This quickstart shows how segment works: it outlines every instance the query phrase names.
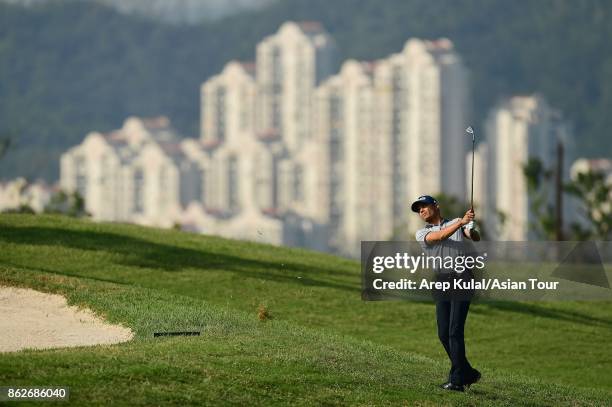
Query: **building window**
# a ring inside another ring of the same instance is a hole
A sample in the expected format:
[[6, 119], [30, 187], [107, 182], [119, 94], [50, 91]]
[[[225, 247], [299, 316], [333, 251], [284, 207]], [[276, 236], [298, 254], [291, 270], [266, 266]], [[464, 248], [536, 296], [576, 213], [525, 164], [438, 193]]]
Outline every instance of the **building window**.
[[274, 47], [272, 53], [272, 123], [272, 127], [278, 129], [282, 128], [282, 113], [281, 113], [283, 98], [283, 78], [282, 74], [283, 70], [281, 51], [279, 47]]
[[302, 165], [297, 165], [294, 167], [293, 182], [293, 200], [297, 202], [302, 202], [304, 199], [304, 173]]
[[144, 174], [143, 169], [139, 168], [134, 171], [133, 179], [134, 187], [134, 211], [136, 214], [140, 214], [144, 213]]
[[200, 189], [198, 195], [199, 200], [201, 201], [204, 207], [209, 207], [210, 203], [208, 199], [208, 194], [207, 192], [208, 184], [207, 180], [208, 172], [206, 169], [201, 169], [200, 172]]
[[343, 105], [341, 97], [334, 95], [330, 99], [330, 110], [329, 112], [331, 125], [330, 138], [330, 159], [332, 163], [334, 163], [343, 159], [342, 151], [343, 147], [342, 139], [343, 135], [342, 129], [343, 123]]
[[238, 165], [238, 161], [235, 156], [231, 156], [228, 161], [228, 200], [229, 210], [233, 212], [239, 210], [239, 188]]
[[162, 208], [166, 206], [168, 200], [169, 186], [169, 172], [166, 166], [161, 166], [159, 174], [159, 189], [160, 193], [159, 196], [159, 206]]
[[216, 139], [220, 141], [225, 140], [226, 130], [226, 91], [225, 87], [221, 86], [217, 89], [216, 93], [217, 125], [217, 130]]
[[250, 122], [249, 117], [250, 113], [249, 92], [247, 86], [242, 86], [240, 92], [240, 129], [244, 131], [250, 126]]

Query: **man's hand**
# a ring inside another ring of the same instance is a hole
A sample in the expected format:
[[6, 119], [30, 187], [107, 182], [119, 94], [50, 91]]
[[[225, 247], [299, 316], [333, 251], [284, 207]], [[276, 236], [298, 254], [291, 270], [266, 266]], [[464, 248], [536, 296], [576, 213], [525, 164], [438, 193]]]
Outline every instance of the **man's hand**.
[[473, 209], [469, 209], [465, 214], [463, 218], [460, 219], [460, 224], [463, 226], [467, 225], [469, 223], [474, 220], [475, 216]]
[[461, 220], [461, 224], [468, 219], [472, 219], [464, 224], [464, 234], [470, 239], [474, 241], [480, 241], [481, 239], [480, 234], [475, 227], [474, 219], [475, 215], [472, 209], [471, 209], [466, 212], [465, 216]]

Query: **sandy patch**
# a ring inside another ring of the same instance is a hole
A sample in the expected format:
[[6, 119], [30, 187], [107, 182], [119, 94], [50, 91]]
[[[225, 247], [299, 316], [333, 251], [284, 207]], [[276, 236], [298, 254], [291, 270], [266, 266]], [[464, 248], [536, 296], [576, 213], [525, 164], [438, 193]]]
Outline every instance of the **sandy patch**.
[[0, 352], [10, 352], [25, 349], [42, 349], [103, 344], [113, 344], [127, 341], [133, 338], [133, 332], [129, 329], [121, 326], [108, 324], [87, 309], [79, 309], [75, 306], [68, 306], [66, 300], [63, 296], [44, 293], [29, 289], [10, 287], [0, 287]]

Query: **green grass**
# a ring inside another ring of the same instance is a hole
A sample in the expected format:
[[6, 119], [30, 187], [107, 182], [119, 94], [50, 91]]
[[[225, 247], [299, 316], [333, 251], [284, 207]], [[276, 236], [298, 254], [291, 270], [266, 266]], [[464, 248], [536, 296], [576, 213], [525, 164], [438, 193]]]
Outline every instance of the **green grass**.
[[[612, 405], [612, 352], [608, 343], [612, 335], [612, 303], [491, 303], [473, 305], [466, 328], [467, 346], [471, 363], [483, 372], [484, 380], [466, 394], [451, 394], [435, 388], [446, 376], [448, 363], [436, 336], [433, 304], [409, 302], [363, 302], [360, 298], [359, 263], [318, 253], [126, 225], [98, 224], [59, 217], [15, 215], [0, 215], [0, 284], [30, 287], [66, 295], [71, 303], [85, 305], [114, 322], [124, 323], [137, 333], [133, 342], [111, 346], [33, 351], [0, 355], [0, 385], [69, 385], [72, 401], [105, 404], [111, 399], [121, 404], [271, 404], [341, 404], [502, 405]], [[202, 337], [152, 339], [153, 330], [202, 329]], [[263, 303], [274, 318], [266, 322], [257, 321], [257, 308]]]

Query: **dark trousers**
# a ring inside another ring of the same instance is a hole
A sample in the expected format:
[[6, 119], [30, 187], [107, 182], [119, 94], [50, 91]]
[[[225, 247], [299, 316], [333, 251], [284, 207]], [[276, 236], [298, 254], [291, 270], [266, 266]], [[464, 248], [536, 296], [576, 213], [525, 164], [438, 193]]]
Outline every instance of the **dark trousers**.
[[436, 304], [436, 311], [438, 334], [440, 340], [451, 362], [451, 367], [448, 380], [454, 384], [460, 385], [470, 383], [476, 373], [466, 358], [464, 338], [464, 328], [471, 301], [461, 301], [451, 300], [449, 301], [438, 301]]

